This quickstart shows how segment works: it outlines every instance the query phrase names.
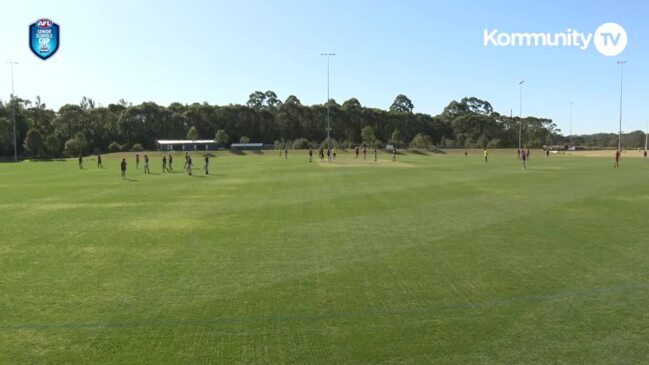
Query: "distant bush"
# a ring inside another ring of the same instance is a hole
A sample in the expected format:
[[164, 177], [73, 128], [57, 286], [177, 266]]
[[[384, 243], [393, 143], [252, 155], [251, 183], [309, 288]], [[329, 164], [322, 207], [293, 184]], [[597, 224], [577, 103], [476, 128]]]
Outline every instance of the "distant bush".
[[299, 138], [293, 141], [293, 149], [308, 149], [309, 147], [309, 143], [307, 139], [303, 138]]
[[131, 147], [127, 144], [124, 144], [120, 145], [120, 151], [123, 152], [129, 152], [130, 148]]
[[490, 141], [489, 142], [487, 146], [489, 148], [501, 148], [503, 145], [501, 140], [496, 138], [497, 139], [493, 139]]
[[59, 156], [61, 152], [60, 147], [60, 140], [54, 135], [50, 135], [46, 137], [45, 142], [45, 148], [49, 155], [53, 157]]
[[132, 148], [132, 151], [139, 152], [144, 151], [144, 147], [139, 143], [135, 143]]
[[338, 143], [335, 139], [331, 138], [327, 138], [320, 144], [322, 148], [327, 148], [328, 142], [329, 144], [329, 146], [333, 148], [340, 148], [339, 144]]
[[115, 141], [111, 143], [110, 143], [108, 147], [108, 151], [111, 153], [115, 153], [120, 151], [121, 149], [121, 147], [119, 143]]
[[250, 143], [250, 138], [246, 136], [243, 136], [241, 137], [239, 142], [243, 144], [246, 144]]
[[432, 140], [430, 136], [420, 133], [413, 138], [413, 139], [410, 145], [411, 148], [420, 149], [429, 149], [432, 144]]

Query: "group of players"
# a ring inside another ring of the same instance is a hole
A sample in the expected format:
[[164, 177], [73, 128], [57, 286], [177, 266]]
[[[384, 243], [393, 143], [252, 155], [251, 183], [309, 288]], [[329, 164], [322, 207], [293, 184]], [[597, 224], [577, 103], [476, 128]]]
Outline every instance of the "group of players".
[[[173, 155], [169, 154], [170, 155], [163, 155], [162, 160], [162, 172], [173, 173]], [[193, 161], [189, 153], [185, 152], [185, 161], [183, 169], [191, 176], [192, 175]], [[150, 159], [146, 153], [143, 157], [143, 166], [145, 174], [150, 174]], [[127, 163], [126, 158], [123, 158], [120, 164], [121, 175], [122, 179], [126, 179]], [[209, 175], [209, 155], [205, 155], [203, 167], [206, 175]], [[103, 169], [102, 159], [101, 154], [97, 154], [97, 167]], [[135, 158], [136, 170], [139, 169], [140, 161], [140, 155], [136, 153]], [[79, 168], [83, 170], [83, 157], [79, 155], [78, 162]]]
[[[326, 155], [326, 161], [331, 163], [336, 161], [336, 148], [327, 147], [326, 151], [324, 147], [320, 147], [318, 152], [321, 163], [325, 162], [325, 153]], [[517, 149], [517, 158], [521, 161], [523, 170], [525, 171], [530, 157], [530, 149]], [[173, 155], [169, 154], [162, 157], [162, 172], [173, 173]], [[185, 152], [185, 162], [183, 168], [190, 176], [192, 175], [193, 161], [189, 153]], [[357, 146], [354, 149], [355, 159], [358, 160], [362, 150], [363, 159], [367, 160], [367, 146]], [[122, 179], [126, 179], [127, 163], [126, 158], [123, 158], [120, 164], [121, 175]], [[619, 168], [620, 164], [621, 152], [617, 149], [614, 156], [614, 168]], [[145, 174], [150, 174], [149, 157], [145, 154], [143, 157]], [[209, 155], [204, 155], [204, 167], [205, 175], [209, 175]], [[392, 149], [392, 162], [397, 162], [397, 150], [394, 146]], [[97, 167], [103, 169], [102, 158], [100, 154], [97, 155]], [[313, 150], [310, 146], [308, 150], [308, 156], [309, 162], [313, 162]], [[140, 161], [140, 155], [136, 153], [135, 158], [136, 169], [139, 169]], [[288, 148], [279, 151], [280, 158], [284, 152], [284, 158], [288, 159]], [[483, 152], [485, 163], [488, 162], [489, 151], [485, 148]], [[374, 162], [378, 161], [378, 150], [374, 147], [373, 152]], [[83, 157], [79, 156], [78, 161], [80, 169], [83, 169]], [[546, 158], [549, 158], [550, 150], [545, 150]], [[643, 156], [647, 157], [647, 151], [645, 151]], [[465, 151], [465, 157], [469, 153]]]
[[[320, 147], [318, 151], [319, 157], [321, 163], [325, 162], [325, 153], [326, 155], [326, 161], [330, 163], [335, 162], [337, 154], [335, 148], [328, 147], [325, 151], [325, 147]], [[358, 161], [361, 150], [361, 146], [356, 146], [354, 150], [355, 154], [355, 159]], [[392, 162], [397, 162], [397, 151], [394, 146], [392, 149]], [[374, 161], [377, 162], [378, 160], [378, 149], [374, 146], [373, 153]], [[312, 162], [313, 158], [313, 149], [309, 148], [308, 152], [309, 162]], [[367, 147], [363, 145], [362, 150], [364, 160], [367, 160]], [[285, 149], [285, 156], [287, 152]]]

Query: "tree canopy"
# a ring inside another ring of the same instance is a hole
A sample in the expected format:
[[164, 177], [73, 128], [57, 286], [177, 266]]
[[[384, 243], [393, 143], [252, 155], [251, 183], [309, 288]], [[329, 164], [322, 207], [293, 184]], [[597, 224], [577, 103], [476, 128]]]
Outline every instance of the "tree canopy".
[[[147, 149], [154, 149], [156, 139], [213, 139], [224, 145], [244, 138], [249, 141], [302, 147], [305, 140], [312, 146], [320, 145], [326, 138], [326, 119], [328, 107], [331, 120], [331, 141], [334, 145], [344, 147], [362, 143], [372, 144], [387, 141], [398, 144], [407, 144], [414, 140], [416, 145], [432, 144], [447, 147], [517, 147], [520, 118], [506, 116], [495, 112], [488, 101], [472, 97], [451, 101], [437, 116], [415, 112], [413, 102], [405, 95], [398, 95], [387, 110], [365, 107], [355, 97], [338, 104], [333, 98], [324, 104], [304, 105], [295, 95], [289, 95], [283, 103], [274, 91], [252, 92], [246, 105], [213, 105], [206, 103], [183, 104], [175, 102], [167, 106], [146, 102], [136, 105], [123, 100], [104, 106], [85, 96], [78, 104], [65, 104], [56, 111], [49, 108], [37, 97], [34, 102], [16, 97], [11, 102], [0, 102], [0, 155], [13, 155], [13, 127], [11, 123], [11, 111], [15, 106], [18, 153], [24, 156], [74, 154], [99, 152], [132, 150], [136, 143]], [[593, 146], [616, 146], [615, 134], [599, 134], [588, 136], [563, 137], [553, 121], [546, 118], [530, 116], [522, 119], [523, 145], [536, 148], [548, 144], [577, 144]], [[625, 146], [639, 147], [645, 145], [642, 136], [635, 132], [625, 135], [623, 142]]]

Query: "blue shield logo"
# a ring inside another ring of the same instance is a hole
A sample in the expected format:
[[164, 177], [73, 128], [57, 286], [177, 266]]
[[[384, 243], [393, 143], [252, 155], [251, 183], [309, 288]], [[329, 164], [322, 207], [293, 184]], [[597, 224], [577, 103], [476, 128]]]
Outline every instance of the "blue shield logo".
[[35, 55], [43, 60], [46, 60], [55, 54], [59, 48], [60, 44], [60, 26], [49, 19], [44, 18], [38, 20], [29, 26], [29, 45], [31, 50]]

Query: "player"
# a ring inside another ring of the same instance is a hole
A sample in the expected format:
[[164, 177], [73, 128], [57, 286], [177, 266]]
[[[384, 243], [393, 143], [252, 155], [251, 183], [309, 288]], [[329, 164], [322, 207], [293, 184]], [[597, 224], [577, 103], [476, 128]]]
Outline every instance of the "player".
[[149, 161], [148, 155], [145, 154], [144, 157], [144, 173], [146, 174], [150, 174]]
[[393, 147], [392, 152], [392, 162], [397, 162], [397, 151], [396, 147]]
[[335, 146], [332, 150], [332, 154], [333, 160], [331, 161], [335, 162], [336, 158], [336, 150]]
[[520, 161], [521, 154], [521, 150], [519, 149], [517, 149], [517, 157]]
[[121, 171], [121, 175], [123, 179], [126, 179], [126, 171], [127, 163], [125, 158], [123, 158], [120, 165]]
[[98, 154], [97, 157], [97, 167], [103, 169], [102, 159], [101, 154]]
[[527, 148], [526, 155], [526, 159], [529, 160], [530, 158], [530, 150], [531, 149]]
[[647, 150], [644, 150], [644, 158], [647, 158]]
[[619, 168], [620, 166], [620, 159], [621, 155], [620, 150], [616, 150], [615, 157], [614, 157], [615, 159], [614, 168]]
[[465, 149], [464, 154], [466, 158], [468, 155], [468, 153]]
[[489, 150], [488, 152], [487, 148], [485, 148], [484, 151], [484, 157], [485, 163], [488, 163]]
[[327, 153], [327, 162], [332, 162], [331, 151], [332, 153], [331, 148], [328, 147], [327, 150], [326, 155]]
[[287, 159], [288, 153], [288, 149], [289, 148], [285, 147], [284, 152], [285, 159]]
[[374, 161], [377, 162], [378, 155], [377, 155], [378, 153], [376, 145], [373, 150], [374, 157]]
[[358, 146], [356, 146], [355, 149], [355, 159], [358, 159], [359, 158], [359, 154], [360, 150]]
[[324, 161], [324, 148], [321, 146], [319, 150], [319, 152], [320, 162], [323, 163]]
[[186, 152], [185, 155], [185, 161], [183, 169], [185, 169], [186, 171], [187, 168], [189, 156], [188, 152]]
[[83, 169], [83, 159], [81, 154], [78, 159], [78, 164], [80, 169]]
[[309, 147], [308, 153], [309, 159], [309, 163], [313, 162], [312, 161], [312, 158], [313, 152], [311, 147]]
[[546, 151], [546, 159], [548, 159], [550, 154], [550, 150], [548, 148]]
[[168, 170], [171, 174], [173, 172], [173, 168], [172, 165], [173, 161], [173, 157], [170, 153], [168, 160], [169, 165], [168, 166]]
[[162, 162], [162, 172], [169, 172], [169, 170], [167, 168], [167, 160], [166, 155], [163, 155]]
[[208, 175], [209, 173], [209, 157], [207, 154], [204, 159], [204, 166], [205, 174]]
[[526, 152], [525, 150], [521, 150], [520, 153], [520, 159], [522, 162], [523, 167], [522, 168], [524, 172], [526, 170], [526, 166], [527, 158]]
[[367, 158], [367, 147], [365, 146], [363, 146], [363, 150], [364, 160], [368, 159]]
[[186, 166], [185, 168], [188, 173], [188, 175], [192, 176], [192, 160], [188, 153], [186, 159]]
[[136, 171], [139, 167], [139, 165], [140, 159], [139, 154], [136, 154]]

